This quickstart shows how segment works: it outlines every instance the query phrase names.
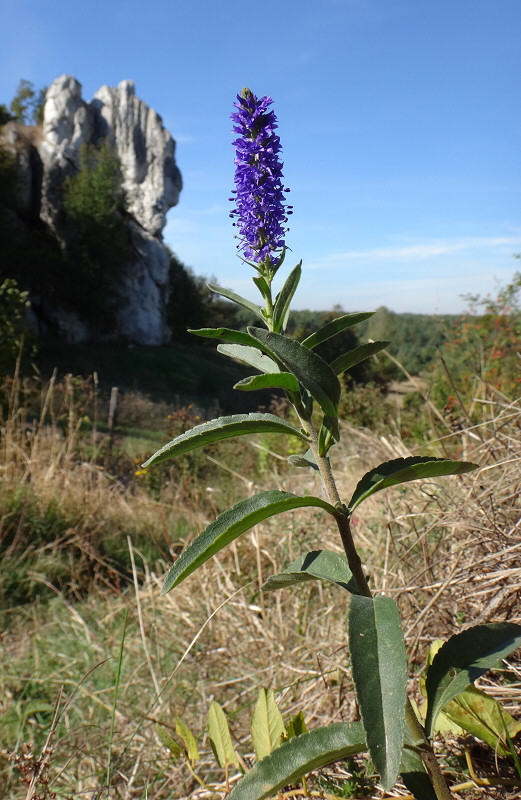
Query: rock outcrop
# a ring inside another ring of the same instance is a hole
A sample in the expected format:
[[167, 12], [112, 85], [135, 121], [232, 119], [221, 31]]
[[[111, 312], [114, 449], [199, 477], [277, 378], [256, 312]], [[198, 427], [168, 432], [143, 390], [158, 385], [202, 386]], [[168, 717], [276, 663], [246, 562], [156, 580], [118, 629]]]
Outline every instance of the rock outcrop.
[[[31, 143], [26, 142], [28, 129], [9, 122], [4, 129], [4, 141], [16, 151], [21, 169], [23, 193], [20, 200], [23, 205], [37, 210], [39, 216], [59, 239], [62, 234], [60, 223], [64, 180], [78, 170], [81, 144], [98, 144], [107, 138], [117, 151], [121, 163], [130, 227], [133, 257], [121, 276], [125, 304], [117, 313], [116, 338], [130, 342], [155, 345], [164, 343], [170, 338], [165, 314], [168, 297], [169, 257], [161, 238], [168, 209], [177, 204], [182, 186], [181, 176], [175, 161], [175, 142], [163, 125], [160, 116], [135, 95], [134, 81], [122, 81], [117, 88], [103, 86], [89, 103], [83, 100], [80, 83], [72, 76], [64, 75], [53, 82], [47, 93], [42, 134], [31, 138]], [[46, 309], [45, 316], [71, 340], [88, 340], [91, 334], [87, 327], [59, 309]]]

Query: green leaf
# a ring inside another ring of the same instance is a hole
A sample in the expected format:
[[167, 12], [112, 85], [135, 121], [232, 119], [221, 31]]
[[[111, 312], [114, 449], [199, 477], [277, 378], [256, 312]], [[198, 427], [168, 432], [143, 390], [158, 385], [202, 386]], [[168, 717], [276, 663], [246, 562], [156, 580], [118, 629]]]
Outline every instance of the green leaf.
[[240, 305], [250, 311], [262, 320], [264, 321], [263, 318], [260, 307], [230, 290], [211, 284], [207, 284], [210, 290]]
[[316, 550], [303, 555], [290, 564], [282, 573], [272, 576], [261, 587], [261, 591], [271, 591], [301, 583], [314, 580], [323, 580], [334, 583], [352, 593], [358, 593], [351, 571], [345, 558], [335, 552], [326, 550]]
[[417, 479], [438, 477], [465, 473], [477, 469], [478, 465], [468, 462], [454, 461], [441, 458], [427, 457], [414, 457], [400, 458], [386, 462], [371, 470], [365, 474], [358, 484], [348, 505], [349, 514], [364, 500], [375, 493], [383, 489]]
[[305, 775], [313, 770], [364, 751], [366, 749], [364, 732], [361, 724], [357, 722], [351, 723], [336, 723], [314, 730], [291, 739], [283, 744], [264, 759], [256, 764], [236, 785], [229, 796], [229, 800], [266, 800], [288, 785], [294, 785]]
[[251, 347], [241, 345], [227, 344], [221, 344], [217, 346], [217, 351], [230, 357], [246, 365], [265, 373], [274, 373], [280, 370], [277, 363], [271, 358], [258, 349]]
[[290, 273], [283, 287], [277, 297], [273, 309], [273, 328], [275, 332], [284, 331], [286, 324], [290, 305], [300, 280], [302, 269], [302, 260]]
[[402, 752], [400, 767], [400, 775], [404, 784], [409, 791], [418, 800], [437, 800], [437, 796], [430, 778], [426, 770], [421, 757], [416, 751], [404, 746]]
[[284, 262], [287, 251], [287, 249], [284, 245], [279, 256], [276, 261], [271, 260], [271, 265], [269, 270], [272, 276], [274, 276]]
[[193, 450], [225, 439], [243, 435], [249, 435], [268, 432], [289, 434], [307, 442], [305, 435], [286, 420], [271, 414], [252, 413], [222, 417], [201, 424], [187, 431], [166, 444], [146, 461], [143, 466], [147, 467], [167, 460], [174, 457]]
[[299, 385], [296, 379], [291, 373], [285, 372], [276, 372], [278, 373], [256, 375], [245, 378], [234, 385], [234, 389], [246, 391], [250, 391], [262, 389], [281, 388], [293, 392], [299, 392]]
[[193, 763], [199, 759], [199, 754], [195, 738], [186, 724], [180, 718], [176, 717], [175, 721], [176, 727], [176, 732], [183, 742], [185, 746], [188, 758]]
[[302, 345], [310, 349], [314, 347], [346, 329], [372, 316], [376, 312], [363, 312], [361, 313], [351, 313], [337, 318], [331, 321], [302, 341]]
[[330, 421], [335, 433], [335, 437], [339, 440], [338, 423], [337, 416], [341, 390], [340, 383], [337, 377], [326, 362], [319, 356], [296, 341], [285, 336], [258, 328], [249, 327], [248, 332], [262, 344], [273, 355], [294, 375], [302, 386], [309, 391]]
[[288, 457], [288, 461], [292, 466], [299, 467], [310, 467], [315, 470], [318, 470], [318, 466], [315, 460], [314, 453], [310, 447], [304, 454], [293, 454]]
[[362, 361], [382, 350], [391, 343], [387, 341], [377, 341], [360, 345], [352, 350], [336, 358], [330, 365], [333, 372], [337, 375], [351, 368]]
[[292, 719], [287, 727], [286, 735], [288, 739], [307, 733], [307, 728], [303, 712], [299, 711]]
[[334, 443], [334, 431], [331, 425], [330, 419], [325, 416], [319, 431], [319, 436], [318, 447], [320, 456], [326, 456], [329, 450]]
[[505, 757], [511, 755], [505, 733], [505, 725], [509, 734], [513, 739], [521, 730], [521, 721], [514, 719], [506, 709], [502, 707], [496, 699], [470, 684], [456, 697], [449, 702], [437, 719], [445, 715], [454, 723], [469, 733], [485, 742], [497, 752], [500, 756]]
[[274, 694], [272, 690], [260, 689], [259, 696], [251, 720], [251, 731], [252, 739], [257, 761], [262, 760], [280, 745], [286, 733], [282, 716], [274, 698]]
[[[414, 796], [418, 800], [438, 800], [437, 796], [420, 754], [416, 749], [410, 749], [415, 747], [415, 737], [406, 723], [404, 735], [404, 744], [400, 766], [400, 774], [403, 782], [407, 788]], [[422, 723], [415, 700], [411, 697], [411, 702], [415, 711], [418, 720]]]
[[200, 566], [243, 533], [271, 516], [301, 507], [315, 507], [324, 509], [335, 517], [339, 514], [335, 507], [317, 497], [303, 497], [271, 489], [239, 502], [230, 509], [224, 512], [192, 541], [171, 567], [162, 590], [163, 595], [179, 584]]
[[426, 688], [428, 705], [426, 719], [426, 735], [431, 736], [439, 713], [451, 699], [455, 697], [484, 673], [521, 646], [521, 625], [504, 622], [475, 626], [453, 636], [440, 648], [427, 671]]
[[405, 646], [397, 606], [391, 598], [381, 595], [371, 598], [354, 595], [351, 599], [348, 616], [349, 642], [353, 679], [367, 740], [368, 749], [376, 769], [380, 774], [383, 787], [388, 791], [394, 786], [399, 772], [404, 736], [407, 675]]
[[[506, 709], [501, 706], [495, 698], [476, 688], [473, 684], [469, 684], [463, 691], [447, 703], [444, 709], [440, 711], [434, 724], [434, 732], [448, 732], [454, 735], [460, 736], [467, 732], [487, 743], [501, 756], [508, 756], [510, 752], [507, 740], [508, 736], [515, 737], [521, 730], [521, 721], [515, 720]], [[433, 641], [429, 647], [426, 663], [426, 672], [444, 642], [438, 639]], [[423, 695], [427, 696], [424, 677], [420, 675], [420, 689]], [[428, 703], [424, 703], [419, 711], [425, 716]]]
[[182, 755], [182, 751], [179, 745], [162, 726], [157, 723], [156, 726], [156, 732], [163, 745], [170, 751], [175, 760], [176, 760]]
[[188, 329], [188, 332], [203, 338], [207, 338], [218, 339], [223, 342], [236, 344], [258, 348], [259, 346], [257, 341], [247, 333], [223, 327], [217, 328]]
[[253, 281], [258, 288], [262, 295], [265, 301], [271, 296], [271, 292], [270, 287], [264, 277], [257, 275], [259, 276], [253, 277]]
[[213, 752], [218, 763], [221, 768], [225, 769], [227, 765], [239, 765], [238, 759], [234, 749], [226, 717], [222, 707], [214, 700], [209, 709], [207, 721], [209, 736]]

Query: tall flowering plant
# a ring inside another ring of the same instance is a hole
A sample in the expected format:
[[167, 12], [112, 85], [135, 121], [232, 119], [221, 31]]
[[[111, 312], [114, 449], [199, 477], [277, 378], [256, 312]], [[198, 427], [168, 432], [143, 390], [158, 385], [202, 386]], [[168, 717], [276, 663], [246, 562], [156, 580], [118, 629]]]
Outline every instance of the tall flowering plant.
[[[350, 313], [331, 321], [299, 343], [285, 335], [290, 306], [301, 276], [301, 262], [291, 272], [274, 298], [271, 284], [284, 259], [286, 227], [291, 208], [286, 203], [276, 119], [270, 97], [258, 98], [247, 88], [237, 98], [233, 118], [236, 141], [234, 208], [231, 215], [238, 230], [239, 252], [256, 273], [252, 279], [262, 298], [260, 305], [221, 287], [210, 288], [252, 312], [259, 321], [246, 332], [227, 328], [202, 328], [192, 333], [219, 340], [218, 350], [254, 371], [234, 386], [243, 391], [270, 388], [283, 389], [298, 416], [298, 426], [267, 412], [226, 416], [201, 424], [173, 439], [146, 462], [146, 467], [226, 438], [272, 431], [300, 441], [303, 452], [288, 459], [294, 467], [315, 470], [322, 480], [325, 497], [295, 494], [277, 490], [264, 491], [240, 502], [218, 516], [189, 545], [170, 568], [162, 592], [169, 592], [219, 551], [249, 529], [272, 516], [303, 507], [315, 507], [335, 521], [346, 558], [329, 549], [304, 553], [261, 587], [264, 591], [297, 586], [303, 580], [321, 580], [335, 584], [346, 596], [349, 654], [361, 721], [334, 724], [310, 731], [294, 727], [291, 738], [260, 760], [232, 789], [229, 800], [262, 800], [303, 778], [310, 770], [367, 750], [386, 790], [391, 789], [399, 776], [418, 800], [448, 800], [452, 796], [430, 744], [441, 709], [496, 662], [521, 644], [521, 626], [508, 623], [480, 625], [452, 637], [440, 648], [429, 667], [426, 678], [427, 712], [421, 723], [407, 696], [406, 650], [396, 601], [382, 594], [372, 594], [352, 533], [351, 517], [361, 503], [383, 489], [412, 480], [466, 473], [477, 468], [473, 463], [426, 457], [399, 458], [378, 465], [362, 476], [350, 498], [340, 498], [328, 454], [340, 438], [338, 413], [341, 388], [338, 375], [387, 346], [388, 342], [373, 342], [359, 346], [328, 363], [315, 351], [316, 346], [371, 315], [367, 313]], [[215, 722], [222, 740], [222, 718]], [[233, 752], [226, 760], [226, 767], [233, 762]]]
[[234, 104], [237, 110], [232, 116], [234, 124], [233, 131], [240, 136], [234, 143], [236, 149], [235, 190], [235, 207], [230, 216], [235, 217], [241, 241], [239, 249], [243, 251], [246, 258], [252, 260], [260, 274], [270, 281], [281, 263], [278, 254], [284, 247], [285, 225], [293, 209], [285, 203], [285, 192], [290, 191], [283, 187], [282, 165], [279, 155], [281, 149], [280, 140], [274, 131], [278, 128], [275, 113], [269, 109], [273, 102], [269, 97], [257, 99], [249, 89], [245, 89]]

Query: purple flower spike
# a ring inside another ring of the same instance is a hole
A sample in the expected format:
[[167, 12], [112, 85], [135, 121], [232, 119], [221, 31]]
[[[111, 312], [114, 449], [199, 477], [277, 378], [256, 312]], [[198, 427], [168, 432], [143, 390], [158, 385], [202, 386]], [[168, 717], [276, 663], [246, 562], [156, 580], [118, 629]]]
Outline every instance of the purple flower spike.
[[235, 166], [235, 197], [230, 198], [236, 205], [230, 216], [238, 218], [234, 225], [238, 226], [240, 242], [238, 249], [244, 253], [245, 258], [259, 264], [264, 263], [273, 276], [282, 249], [286, 246], [284, 239], [288, 215], [292, 213], [291, 206], [285, 207], [284, 192], [290, 191], [283, 187], [282, 163], [278, 156], [281, 149], [279, 137], [274, 133], [277, 127], [276, 114], [268, 109], [273, 102], [271, 98], [265, 96], [259, 99], [248, 89], [243, 89], [234, 106], [238, 110], [231, 115], [234, 124], [233, 131], [241, 136], [233, 144], [236, 149]]

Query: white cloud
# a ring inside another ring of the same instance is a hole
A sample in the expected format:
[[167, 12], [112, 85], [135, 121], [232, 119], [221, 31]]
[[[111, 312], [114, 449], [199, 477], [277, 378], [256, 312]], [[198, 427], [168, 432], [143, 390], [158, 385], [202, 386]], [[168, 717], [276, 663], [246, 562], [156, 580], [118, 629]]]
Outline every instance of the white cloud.
[[327, 268], [348, 261], [380, 262], [391, 261], [415, 261], [432, 259], [459, 251], [472, 250], [479, 248], [490, 248], [508, 246], [512, 248], [521, 247], [521, 236], [515, 237], [476, 237], [465, 239], [461, 241], [443, 241], [404, 246], [390, 247], [330, 254], [325, 259], [309, 264], [309, 268]]
[[[174, 137], [176, 144], [192, 144], [197, 142], [199, 140], [195, 136], [191, 135], [187, 135], [180, 133], [176, 132]], [[170, 129], [175, 130], [175, 127], [173, 125], [167, 128]]]

